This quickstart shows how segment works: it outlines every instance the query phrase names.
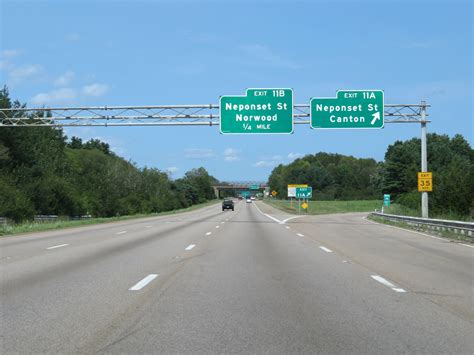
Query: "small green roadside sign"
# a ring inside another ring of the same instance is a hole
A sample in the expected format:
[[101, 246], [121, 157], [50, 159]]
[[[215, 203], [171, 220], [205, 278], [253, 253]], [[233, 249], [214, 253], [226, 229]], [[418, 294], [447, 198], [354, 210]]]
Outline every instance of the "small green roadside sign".
[[296, 187], [296, 198], [312, 198], [312, 187]]
[[389, 207], [390, 205], [390, 194], [384, 194], [384, 201], [383, 205]]
[[222, 134], [289, 134], [293, 133], [293, 93], [292, 89], [287, 89], [277, 88], [275, 89], [247, 89], [246, 94], [238, 96], [221, 96], [220, 101], [220, 130]]
[[257, 184], [251, 184], [253, 185], [249, 185], [249, 189], [252, 190], [259, 190], [260, 186]]
[[318, 129], [364, 129], [383, 128], [384, 124], [384, 92], [381, 90], [338, 90], [335, 98], [312, 98], [310, 102], [311, 128]]

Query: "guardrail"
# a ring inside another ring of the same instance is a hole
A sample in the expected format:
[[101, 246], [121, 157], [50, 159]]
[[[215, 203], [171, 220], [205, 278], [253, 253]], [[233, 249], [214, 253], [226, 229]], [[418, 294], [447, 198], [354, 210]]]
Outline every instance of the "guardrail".
[[414, 217], [394, 215], [390, 214], [386, 214], [378, 212], [372, 212], [372, 215], [377, 216], [383, 218], [387, 220], [398, 222], [403, 222], [416, 227], [421, 227], [425, 226], [429, 229], [436, 231], [448, 231], [465, 236], [472, 238], [474, 238], [474, 223], [470, 222], [457, 221], [436, 219], [431, 219]]

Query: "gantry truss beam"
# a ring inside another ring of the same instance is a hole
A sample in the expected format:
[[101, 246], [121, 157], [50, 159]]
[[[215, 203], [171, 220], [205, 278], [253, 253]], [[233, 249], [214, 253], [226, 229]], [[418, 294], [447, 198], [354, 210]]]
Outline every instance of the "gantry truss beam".
[[[219, 105], [213, 104], [203, 105], [173, 105], [151, 106], [77, 107], [49, 108], [28, 108], [0, 109], [0, 126], [33, 126], [37, 127], [46, 126], [66, 127], [85, 126], [203, 126], [219, 125]], [[386, 104], [384, 114], [386, 123], [418, 123], [430, 121], [422, 121], [421, 110], [430, 106], [423, 102], [419, 104]], [[293, 119], [295, 124], [310, 124], [310, 104], [294, 104]]]

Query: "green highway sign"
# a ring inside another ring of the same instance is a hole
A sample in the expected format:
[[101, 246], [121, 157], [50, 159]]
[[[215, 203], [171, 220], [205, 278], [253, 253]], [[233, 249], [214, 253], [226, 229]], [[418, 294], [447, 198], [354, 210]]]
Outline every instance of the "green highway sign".
[[311, 198], [312, 196], [312, 187], [296, 187], [296, 198]]
[[220, 101], [220, 131], [224, 134], [289, 134], [293, 133], [293, 93], [292, 89], [285, 89], [277, 88], [275, 89], [247, 89], [246, 95], [228, 96], [221, 96]]
[[343, 128], [354, 129], [362, 129], [383, 128], [384, 124], [384, 92], [381, 90], [338, 90], [335, 98], [312, 98], [310, 102], [311, 128], [320, 129], [339, 129]]
[[258, 190], [260, 188], [258, 184], [252, 184], [254, 185], [250, 185], [249, 188], [249, 189], [254, 190]]
[[390, 194], [384, 194], [384, 206], [388, 206], [389, 208], [390, 204]]

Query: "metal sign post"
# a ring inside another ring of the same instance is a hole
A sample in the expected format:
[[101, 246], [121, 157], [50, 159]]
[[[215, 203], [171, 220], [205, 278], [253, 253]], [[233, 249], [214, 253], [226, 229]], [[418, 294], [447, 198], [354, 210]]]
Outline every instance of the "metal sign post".
[[[426, 108], [425, 101], [421, 101], [421, 108], [421, 172], [428, 172], [427, 161], [427, 131], [426, 122], [427, 124], [426, 117]], [[428, 193], [424, 190], [421, 194], [422, 218], [428, 218], [429, 214], [428, 207]]]

